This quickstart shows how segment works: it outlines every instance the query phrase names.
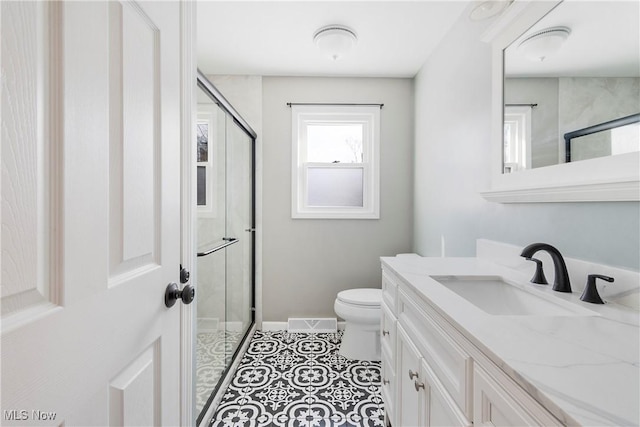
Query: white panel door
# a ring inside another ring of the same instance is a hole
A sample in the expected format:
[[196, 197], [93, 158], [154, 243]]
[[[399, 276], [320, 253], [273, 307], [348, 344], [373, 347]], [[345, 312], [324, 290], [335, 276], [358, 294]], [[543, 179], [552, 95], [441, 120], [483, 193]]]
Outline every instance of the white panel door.
[[180, 303], [168, 310], [164, 304], [164, 291], [169, 282], [178, 282], [180, 259], [180, 143], [181, 133], [180, 2], [1, 2], [2, 113], [1, 306], [1, 425], [176, 425], [180, 423]]

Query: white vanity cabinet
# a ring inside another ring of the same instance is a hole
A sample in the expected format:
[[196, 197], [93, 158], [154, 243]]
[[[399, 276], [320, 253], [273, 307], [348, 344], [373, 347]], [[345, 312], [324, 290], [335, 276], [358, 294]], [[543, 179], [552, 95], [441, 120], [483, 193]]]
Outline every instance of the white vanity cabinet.
[[381, 392], [385, 405], [385, 412], [387, 420], [393, 425], [399, 425], [395, 417], [396, 413], [395, 408], [397, 383], [396, 378], [396, 346], [397, 320], [396, 316], [397, 286], [398, 279], [393, 277], [392, 274], [383, 270], [382, 279], [381, 330], [382, 376], [382, 383]]
[[393, 427], [430, 426], [478, 426], [507, 425], [529, 426], [541, 425], [548, 426], [562, 424], [481, 352], [423, 298], [408, 285], [392, 273], [383, 269], [382, 340], [382, 364], [383, 380], [382, 393], [388, 420]]

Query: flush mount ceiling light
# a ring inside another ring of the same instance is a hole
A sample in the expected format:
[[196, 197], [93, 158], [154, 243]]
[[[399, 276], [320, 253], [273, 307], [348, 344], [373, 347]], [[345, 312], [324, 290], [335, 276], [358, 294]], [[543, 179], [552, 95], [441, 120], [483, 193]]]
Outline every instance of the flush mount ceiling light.
[[572, 31], [567, 27], [551, 27], [536, 32], [528, 36], [518, 44], [518, 50], [522, 52], [526, 58], [535, 61], [544, 61], [547, 57], [552, 55], [559, 50]]
[[514, 0], [491, 0], [489, 1], [476, 1], [477, 5], [471, 10], [469, 17], [472, 21], [480, 21], [488, 19], [498, 15], [508, 7]]
[[357, 42], [357, 36], [354, 31], [344, 26], [338, 25], [330, 25], [319, 29], [314, 34], [313, 38], [314, 42], [323, 53], [334, 61], [340, 59], [352, 49]]

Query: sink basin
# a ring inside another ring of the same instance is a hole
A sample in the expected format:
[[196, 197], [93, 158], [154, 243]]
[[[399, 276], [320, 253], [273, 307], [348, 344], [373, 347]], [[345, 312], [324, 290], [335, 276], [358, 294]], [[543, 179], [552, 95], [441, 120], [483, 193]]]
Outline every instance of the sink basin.
[[613, 302], [627, 307], [635, 310], [640, 312], [640, 292], [636, 289], [634, 290], [628, 291], [617, 295], [613, 295], [607, 299], [609, 302]]
[[551, 295], [546, 295], [533, 289], [529, 292], [517, 284], [505, 281], [501, 277], [493, 276], [431, 276], [432, 278], [488, 314], [497, 315], [528, 315], [551, 316], [576, 316], [595, 315], [596, 313], [560, 299]]

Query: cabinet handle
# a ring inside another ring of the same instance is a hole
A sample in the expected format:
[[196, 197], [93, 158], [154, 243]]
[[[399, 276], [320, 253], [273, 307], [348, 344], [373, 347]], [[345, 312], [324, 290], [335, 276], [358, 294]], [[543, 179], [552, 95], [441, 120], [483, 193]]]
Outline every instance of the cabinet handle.
[[387, 336], [391, 333], [389, 331], [385, 330], [383, 330], [382, 333], [383, 336]]
[[409, 371], [409, 379], [411, 380], [415, 378], [418, 378], [419, 376], [417, 372], [413, 372], [410, 368]]
[[425, 389], [425, 385], [424, 383], [420, 383], [417, 381], [415, 381], [414, 384], [417, 393], [418, 392], [421, 390], [419, 389]]
[[390, 382], [388, 379], [383, 379], [383, 385], [388, 385]]

